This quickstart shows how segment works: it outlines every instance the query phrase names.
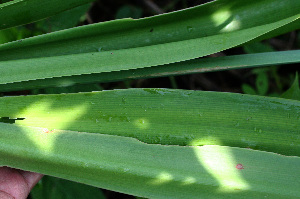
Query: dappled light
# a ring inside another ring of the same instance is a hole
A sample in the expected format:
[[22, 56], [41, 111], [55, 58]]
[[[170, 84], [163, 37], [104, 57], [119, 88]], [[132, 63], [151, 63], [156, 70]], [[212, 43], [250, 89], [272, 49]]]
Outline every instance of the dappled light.
[[226, 26], [219, 31], [222, 32], [229, 32], [233, 31], [238, 30], [241, 28], [241, 22], [238, 15], [235, 15], [231, 21]]
[[[179, 1], [164, 0], [121, 1], [65, 0], [44, 1], [40, 0], [0, 0], [0, 138], [0, 167], [20, 168], [19, 174], [29, 171], [69, 180], [90, 186], [99, 193], [104, 189], [101, 196], [75, 186], [61, 186], [59, 180], [40, 181], [36, 192], [32, 191], [28, 198], [77, 198], [102, 199], [121, 198], [109, 192], [114, 191], [139, 198], [196, 198], [299, 198], [300, 154], [300, 93], [297, 74], [295, 80], [298, 84], [284, 93], [289, 84], [292, 72], [281, 75], [280, 64], [300, 63], [300, 50], [294, 50], [300, 46], [299, 19], [300, 0], [267, 0], [255, 1], [231, 0]], [[248, 69], [244, 72], [231, 71], [225, 75], [213, 74], [190, 75], [196, 73], [219, 71], [232, 69]], [[6, 180], [0, 183], [0, 193], [3, 186]], [[289, 32], [289, 36], [275, 37]], [[164, 77], [160, 79], [146, 80], [155, 77]], [[269, 69], [261, 67], [274, 65]], [[75, 195], [67, 196], [68, 191]]]
[[47, 151], [49, 152], [54, 150], [55, 143], [59, 135], [59, 129], [66, 129], [73, 124], [75, 120], [79, 118], [86, 113], [88, 106], [86, 103], [80, 104], [76, 104], [71, 107], [59, 108], [53, 107], [53, 100], [48, 100], [42, 99], [42, 100], [34, 102], [23, 109], [18, 113], [15, 114], [20, 115], [24, 115], [25, 119], [21, 120], [16, 120], [16, 124], [22, 131], [26, 132], [26, 126], [37, 127], [34, 135], [29, 134], [28, 139], [34, 144], [42, 151]]
[[190, 141], [189, 144], [191, 146], [201, 146], [209, 144], [209, 143], [215, 145], [223, 145], [221, 139], [216, 136], [204, 136], [200, 138], [195, 138]]
[[215, 26], [219, 26], [223, 24], [230, 19], [230, 18], [232, 14], [230, 10], [231, 9], [227, 9], [225, 8], [216, 12], [211, 15], [211, 18], [215, 25]]
[[52, 107], [53, 101], [42, 100], [36, 102], [25, 108], [18, 115], [23, 115], [27, 118], [23, 120], [16, 120], [16, 124], [46, 128], [50, 131], [52, 131], [54, 127], [56, 129], [66, 129], [70, 125], [77, 119], [86, 113], [88, 105], [84, 103], [71, 106], [65, 108], [60, 106], [60, 108]]
[[140, 118], [142, 119], [139, 119], [135, 120], [134, 125], [140, 129], [147, 129], [149, 126], [150, 125], [148, 120], [146, 119]]
[[197, 179], [193, 177], [189, 176], [190, 177], [187, 177], [183, 180], [182, 185], [184, 186], [196, 183], [197, 181]]
[[237, 31], [242, 29], [242, 21], [239, 16], [239, 15], [234, 12], [232, 12], [230, 8], [223, 8], [223, 9], [216, 12], [211, 15], [211, 19], [213, 23], [214, 23], [217, 28], [218, 26], [220, 30], [219, 31], [220, 33], [224, 33], [228, 32]]
[[206, 170], [213, 177], [217, 180], [220, 185], [218, 189], [219, 192], [232, 192], [236, 189], [241, 190], [247, 190], [251, 188], [251, 187], [243, 177], [240, 171], [236, 167], [238, 163], [234, 156], [229, 147], [221, 147], [211, 146], [207, 145], [202, 147], [194, 147], [194, 152], [200, 163]]
[[[54, 130], [52, 133], [48, 132], [47, 131], [46, 133], [44, 128], [35, 128], [35, 131], [31, 131], [34, 132], [29, 134], [28, 133], [26, 134], [28, 139], [29, 140], [37, 147], [40, 152], [53, 153], [53, 152], [55, 149], [55, 143], [56, 143], [59, 136], [59, 135], [58, 131], [54, 133]], [[20, 131], [24, 132], [28, 132], [28, 131], [27, 127], [18, 125], [18, 128], [20, 128]]]
[[160, 174], [156, 176], [154, 180], [150, 181], [150, 184], [157, 185], [158, 185], [162, 184], [167, 183], [173, 180], [172, 174], [171, 174], [167, 172], [161, 172]]

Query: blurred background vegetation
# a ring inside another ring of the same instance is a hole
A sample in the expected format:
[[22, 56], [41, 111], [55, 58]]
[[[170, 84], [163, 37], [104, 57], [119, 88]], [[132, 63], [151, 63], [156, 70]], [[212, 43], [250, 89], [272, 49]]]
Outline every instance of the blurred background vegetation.
[[[290, 87], [294, 81], [297, 72], [299, 72], [300, 68], [297, 64], [289, 64], [291, 65], [271, 66], [262, 68], [250, 69], [243, 69], [187, 75], [181, 75], [173, 77], [167, 77], [147, 79], [141, 79], [107, 83], [96, 84], [76, 85], [68, 87], [50, 88], [4, 93], [2, 95], [20, 95], [43, 94], [66, 93], [95, 91], [116, 89], [137, 88], [173, 88], [193, 90], [199, 90], [229, 92], [252, 94], [278, 97]], [[205, 0], [102, 0], [98, 0], [90, 4], [84, 5], [62, 13], [47, 19], [31, 24], [0, 31], [0, 44], [69, 28], [105, 21], [123, 18], [139, 18], [146, 17], [187, 8], [209, 2]], [[42, 179], [34, 189], [29, 198], [35, 199], [40, 198], [46, 199], [73, 198], [105, 198], [109, 199], [118, 198], [137, 198], [135, 197], [100, 189], [46, 176]], [[245, 45], [210, 55], [210, 57], [224, 56], [250, 53], [254, 53], [300, 49], [300, 31], [298, 30], [280, 36], [256, 43], [249, 43]], [[2, 0], [0, 3], [7, 2]]]

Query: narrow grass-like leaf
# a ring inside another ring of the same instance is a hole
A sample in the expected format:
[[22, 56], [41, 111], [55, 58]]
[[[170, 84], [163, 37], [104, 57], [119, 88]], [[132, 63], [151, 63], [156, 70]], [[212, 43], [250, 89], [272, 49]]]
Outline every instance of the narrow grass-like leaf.
[[116, 71], [104, 73], [73, 76], [69, 76], [58, 78], [51, 78], [31, 81], [27, 81], [7, 84], [0, 84], [0, 90], [1, 92], [31, 89], [53, 87], [64, 87], [76, 84], [92, 83], [96, 82], [100, 83], [105, 82], [110, 82], [131, 79], [147, 78], [177, 75], [190, 74], [197, 73], [218, 71], [236, 69], [244, 68], [261, 67], [272, 65], [296, 63], [300, 62], [300, 50], [295, 50], [293, 51], [288, 51], [252, 54], [231, 56], [212, 58], [203, 58], [165, 65], [146, 68], [121, 71]]
[[94, 0], [53, 0], [49, 1], [39, 0], [13, 0], [15, 1], [10, 1], [6, 3], [0, 4], [0, 29], [6, 29], [12, 27], [29, 23], [46, 18], [50, 16], [54, 15], [66, 10], [88, 3]]
[[78, 131], [133, 137], [150, 144], [178, 145], [190, 145], [194, 146], [211, 145], [221, 145], [256, 149], [288, 155], [300, 155], [300, 125], [299, 121], [300, 115], [300, 101], [229, 93], [175, 90], [167, 89], [128, 89], [124, 90], [106, 91], [90, 93], [9, 97], [0, 97], [0, 117], [19, 118], [15, 123], [21, 125], [45, 128], [50, 131], [54, 129]]
[[91, 4], [85, 4], [69, 10], [68, 10], [53, 16], [37, 23], [36, 22], [36, 26], [43, 30], [45, 32], [52, 32], [74, 27], [79, 23], [80, 17], [82, 17], [88, 11], [91, 6]]
[[116, 191], [149, 198], [188, 198], [192, 199], [201, 198], [297, 198], [300, 194], [299, 186], [300, 182], [298, 177], [300, 173], [299, 169], [300, 157], [288, 157], [276, 154], [232, 147], [212, 146], [194, 147], [151, 145], [143, 143], [131, 138], [106, 135], [64, 131], [59, 131], [52, 133], [45, 133], [42, 128], [23, 127], [16, 125], [0, 123], [0, 166], [8, 166], [42, 173], [83, 183]]
[[[57, 32], [27, 39], [17, 42], [10, 43], [0, 46], [0, 60], [10, 60], [72, 54], [92, 52], [116, 51], [114, 50], [133, 48], [176, 42], [201, 38], [208, 40], [212, 36], [219, 35], [217, 41], [210, 43], [213, 46], [220, 43], [224, 44], [238, 38], [243, 37], [242, 43], [271, 31], [291, 22], [299, 17], [300, 2], [296, 0], [283, 1], [279, 0], [270, 0], [254, 1], [246, 3], [242, 0], [218, 0], [201, 6], [162, 15], [137, 20], [125, 19], [95, 24]], [[237, 38], [232, 39], [228, 33], [233, 32], [240, 31], [248, 29], [249, 34], [243, 35], [238, 34]], [[255, 27], [261, 31], [251, 36], [254, 32], [250, 30]], [[266, 29], [262, 28], [268, 24], [274, 24]], [[284, 23], [280, 23], [281, 20], [292, 18]], [[196, 47], [193, 51], [197, 51]]]
[[[292, 1], [288, 3], [282, 3], [275, 8], [291, 8], [277, 17], [259, 19], [265, 15], [256, 16], [257, 13], [250, 10], [259, 9], [260, 3], [252, 3], [245, 7], [243, 1], [237, 1], [231, 3], [226, 0], [222, 0], [187, 10], [135, 21], [127, 19], [97, 24], [59, 32], [14, 43], [9, 43], [0, 47], [2, 60], [19, 59], [34, 57], [45, 57], [41, 58], [7, 61], [0, 62], [0, 71], [3, 76], [0, 83], [8, 83], [38, 79], [85, 74], [134, 69], [166, 64], [196, 58], [236, 46], [289, 23], [299, 18], [300, 14], [296, 8], [300, 6], [299, 1]], [[272, 5], [273, 1], [264, 0], [264, 6], [268, 3]], [[229, 19], [224, 22], [224, 14]], [[207, 21], [213, 22], [208, 26]], [[248, 12], [244, 17], [243, 12]], [[225, 2], [229, 4], [221, 6]], [[251, 16], [251, 23], [248, 21]], [[207, 28], [203, 32], [203, 27]], [[202, 24], [207, 26], [198, 26]]]
[[[265, 25], [259, 27], [226, 33], [223, 35], [217, 35], [209, 37], [196, 39], [186, 40], [179, 42], [174, 42], [151, 46], [118, 50], [110, 52], [102, 52], [88, 53], [50, 57], [0, 62], [0, 72], [3, 76], [0, 81], [0, 84], [37, 79], [66, 76], [85, 74], [127, 70], [166, 64], [195, 58], [223, 50], [227, 48], [233, 47], [244, 42], [273, 29], [289, 22], [296, 17], [292, 17], [281, 21]], [[225, 42], [219, 42], [221, 38]]]
[[[296, 30], [300, 29], [300, 19], [298, 19], [286, 25], [276, 29], [268, 33], [254, 39], [253, 41], [255, 42], [256, 42], [268, 39], [279, 36], [280, 35], [288, 33], [293, 31]], [[249, 42], [250, 44], [252, 41]]]

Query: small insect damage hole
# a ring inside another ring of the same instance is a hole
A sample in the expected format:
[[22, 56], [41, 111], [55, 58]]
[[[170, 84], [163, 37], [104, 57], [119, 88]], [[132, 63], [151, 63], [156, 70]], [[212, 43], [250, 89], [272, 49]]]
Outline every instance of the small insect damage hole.
[[46, 128], [45, 128], [41, 131], [44, 133], [53, 133], [55, 130], [56, 129], [50, 130]]
[[238, 170], [243, 169], [244, 169], [243, 165], [241, 164], [237, 164], [236, 167], [236, 169], [240, 169]]
[[17, 121], [15, 120], [23, 120], [26, 118], [16, 118], [4, 117], [0, 117], [0, 122], [4, 123], [13, 124]]

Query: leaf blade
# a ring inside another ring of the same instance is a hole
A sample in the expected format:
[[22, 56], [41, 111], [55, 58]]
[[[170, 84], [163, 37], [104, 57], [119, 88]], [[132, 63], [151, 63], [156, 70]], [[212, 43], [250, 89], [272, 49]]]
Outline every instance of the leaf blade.
[[56, 0], [52, 1], [32, 0], [14, 0], [16, 1], [11, 1], [0, 5], [0, 13], [2, 17], [0, 19], [0, 30], [10, 28], [12, 27], [29, 23], [54, 15], [66, 10], [88, 3], [92, 2], [92, 0], [68, 0], [62, 1]]
[[[299, 197], [298, 180], [300, 157], [287, 157], [276, 154], [237, 148], [215, 146], [193, 147], [171, 146], [151, 145], [139, 142], [135, 139], [122, 137], [105, 135], [62, 131], [55, 134], [41, 134], [42, 129], [29, 127], [19, 127], [15, 125], [0, 124], [1, 128], [0, 134], [2, 139], [0, 150], [1, 157], [0, 165], [7, 165], [13, 167], [47, 174], [95, 186], [144, 197], [157, 198], [197, 198], [201, 197], [210, 198], [220, 197], [225, 198], [258, 197], [266, 196], [278, 198], [295, 198]], [[237, 169], [237, 164], [242, 164], [244, 169]]]
[[[238, 1], [233, 3], [237, 8], [233, 9], [234, 13], [233, 17], [240, 16], [243, 11], [253, 14], [253, 20], [250, 24], [245, 22], [249, 19], [244, 16], [240, 20], [246, 25], [240, 26], [234, 26], [235, 28], [227, 30], [229, 25], [238, 20], [234, 18], [227, 22], [225, 27], [214, 25], [210, 26], [206, 33], [199, 28], [190, 34], [186, 26], [187, 23], [207, 25], [204, 21], [216, 15], [216, 25], [222, 19], [221, 15], [231, 10], [222, 4], [225, 2], [234, 7], [228, 0], [222, 1], [217, 1], [198, 7], [187, 10], [139, 20], [134, 20], [126, 19], [108, 22], [62, 31], [39, 37], [28, 39], [21, 42], [15, 42], [0, 46], [2, 60], [12, 60], [0, 62], [1, 73], [4, 74], [1, 83], [9, 83], [37, 79], [104, 72], [134, 69], [160, 65], [192, 59], [213, 53], [236, 46], [289, 23], [299, 18], [299, 14], [296, 8], [300, 6], [298, 1], [292, 2], [281, 3], [279, 7], [275, 6], [271, 8], [279, 8], [282, 6], [290, 9], [279, 16], [267, 20], [263, 20], [253, 10], [260, 7], [260, 3], [251, 3], [245, 10], [240, 11], [244, 5], [243, 1]], [[154, 26], [158, 29], [155, 36], [150, 35], [155, 32], [150, 32]], [[201, 9], [206, 14], [210, 12], [211, 16], [202, 16]], [[275, 2], [266, 0], [263, 2], [271, 5]], [[27, 70], [26, 76], [21, 72], [16, 73], [16, 71]], [[28, 67], [35, 72], [28, 74]], [[217, 11], [212, 11], [214, 7], [220, 7]], [[110, 32], [120, 31], [114, 35]], [[178, 35], [174, 36], [177, 31], [179, 31]], [[15, 59], [25, 59], [23, 60], [13, 60]], [[170, 34], [167, 32], [175, 32]], [[123, 40], [119, 39], [123, 36]], [[46, 48], [43, 47], [47, 44]]]
[[87, 75], [73, 76], [58, 78], [52, 78], [37, 80], [20, 82], [8, 84], [0, 84], [0, 91], [4, 92], [11, 91], [31, 89], [51, 87], [63, 87], [70, 86], [75, 84], [98, 83], [118, 81], [130, 79], [134, 79], [158, 77], [198, 73], [237, 69], [243, 68], [262, 67], [270, 65], [288, 64], [300, 62], [300, 50], [294, 50], [292, 51], [273, 52], [267, 53], [261, 53], [242, 55], [238, 55], [213, 58], [205, 58], [192, 60], [176, 63], [160, 66], [116, 72], [98, 73]]
[[50, 130], [57, 129], [116, 135], [136, 138], [141, 141], [151, 144], [178, 145], [184, 146], [221, 145], [246, 148], [250, 148], [279, 153], [285, 155], [300, 155], [299, 121], [300, 105], [299, 101], [276, 98], [227, 93], [192, 91], [165, 89], [128, 89], [124, 90], [104, 91], [89, 93], [28, 96], [24, 97], [0, 97], [0, 117], [19, 118], [26, 118], [22, 120], [15, 120], [16, 124], [46, 128]]

